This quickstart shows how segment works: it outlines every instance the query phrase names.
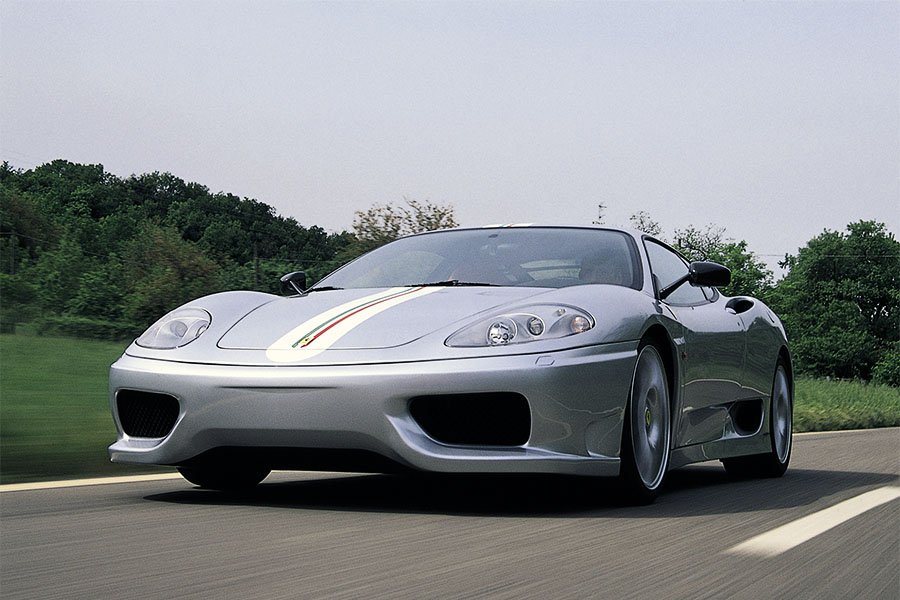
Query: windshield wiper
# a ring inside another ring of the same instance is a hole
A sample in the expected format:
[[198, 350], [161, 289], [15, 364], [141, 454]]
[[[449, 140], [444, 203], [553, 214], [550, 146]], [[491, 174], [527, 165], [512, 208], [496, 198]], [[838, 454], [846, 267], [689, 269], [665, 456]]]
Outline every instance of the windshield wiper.
[[483, 282], [473, 282], [461, 281], [453, 279], [454, 280], [448, 280], [436, 282], [422, 283], [409, 287], [458, 287], [481, 286], [497, 286], [498, 284]]
[[321, 287], [315, 287], [304, 291], [304, 295], [312, 292], [329, 291], [342, 290], [345, 288], [330, 286], [323, 286]]

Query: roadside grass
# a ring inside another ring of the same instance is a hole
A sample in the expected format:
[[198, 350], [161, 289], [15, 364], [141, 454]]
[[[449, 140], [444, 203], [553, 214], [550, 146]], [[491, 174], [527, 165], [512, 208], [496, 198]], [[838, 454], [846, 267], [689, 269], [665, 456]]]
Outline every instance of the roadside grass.
[[[106, 475], [110, 476], [171, 470], [161, 468], [114, 464], [109, 462], [106, 449], [116, 435], [108, 403], [108, 367], [124, 350], [126, 342], [110, 342], [58, 337], [42, 337], [26, 334], [0, 336], [0, 484], [51, 479]], [[900, 426], [900, 388], [854, 382], [799, 379], [796, 383], [794, 426], [796, 432]]]
[[845, 381], [801, 378], [795, 382], [794, 432], [822, 431], [900, 426], [900, 388], [854, 381]]
[[119, 357], [127, 344], [122, 342], [108, 342], [57, 337], [26, 335], [0, 335], [0, 484], [48, 479], [103, 475], [111, 476], [163, 471], [159, 468], [111, 464], [106, 449], [116, 438], [115, 427], [110, 413], [107, 386], [109, 365]]

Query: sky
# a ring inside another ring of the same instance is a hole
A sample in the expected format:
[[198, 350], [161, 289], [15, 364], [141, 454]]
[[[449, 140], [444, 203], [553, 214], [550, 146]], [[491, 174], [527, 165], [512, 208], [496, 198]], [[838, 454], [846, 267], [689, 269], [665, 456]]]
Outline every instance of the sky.
[[1, 1], [0, 6], [0, 159], [22, 169], [58, 159], [101, 165], [118, 176], [158, 171], [272, 205], [278, 213], [333, 232], [351, 228], [355, 211], [408, 198], [452, 205], [461, 226], [518, 222], [590, 224], [605, 204], [604, 223], [627, 226], [630, 215], [644, 210], [666, 230], [714, 223], [772, 265], [826, 229], [843, 230], [849, 222], [875, 218], [900, 235], [900, 2], [481, 2], [69, 1]]

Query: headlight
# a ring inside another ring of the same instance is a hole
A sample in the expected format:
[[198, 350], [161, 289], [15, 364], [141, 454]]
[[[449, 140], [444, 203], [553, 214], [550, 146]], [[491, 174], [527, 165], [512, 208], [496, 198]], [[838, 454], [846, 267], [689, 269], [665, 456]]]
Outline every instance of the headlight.
[[499, 315], [466, 327], [450, 336], [446, 341], [447, 345], [453, 347], [468, 347], [499, 346], [523, 343], [540, 340], [557, 339], [584, 332], [592, 328], [594, 324], [592, 317], [585, 311], [570, 306], [550, 305], [534, 305], [518, 311]]
[[211, 322], [211, 316], [206, 310], [195, 308], [181, 308], [169, 313], [155, 323], [135, 341], [139, 346], [156, 349], [172, 349], [182, 347], [199, 337], [209, 326]]

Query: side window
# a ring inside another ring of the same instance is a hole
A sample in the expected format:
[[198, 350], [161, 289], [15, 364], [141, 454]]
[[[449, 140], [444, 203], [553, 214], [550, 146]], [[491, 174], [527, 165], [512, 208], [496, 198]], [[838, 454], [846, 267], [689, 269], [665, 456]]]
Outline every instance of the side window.
[[[682, 258], [667, 248], [647, 239], [645, 243], [652, 273], [656, 276], [660, 289], [664, 288], [688, 273], [688, 266]], [[703, 303], [708, 301], [702, 289], [685, 283], [665, 299], [667, 303], [685, 305]]]

